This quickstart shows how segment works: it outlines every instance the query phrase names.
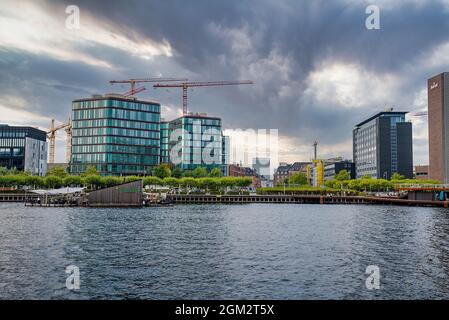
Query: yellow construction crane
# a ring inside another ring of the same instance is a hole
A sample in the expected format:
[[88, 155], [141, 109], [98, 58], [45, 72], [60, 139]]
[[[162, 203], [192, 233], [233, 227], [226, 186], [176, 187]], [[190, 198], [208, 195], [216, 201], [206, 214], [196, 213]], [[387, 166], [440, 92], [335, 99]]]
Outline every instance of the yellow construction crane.
[[47, 131], [47, 135], [49, 139], [50, 143], [49, 152], [49, 159], [48, 163], [55, 163], [55, 147], [56, 133], [58, 130], [65, 129], [67, 136], [67, 145], [66, 158], [67, 162], [70, 162], [71, 152], [72, 125], [70, 117], [68, 121], [69, 122], [56, 126], [55, 125], [55, 119], [51, 119], [51, 127], [49, 131]]

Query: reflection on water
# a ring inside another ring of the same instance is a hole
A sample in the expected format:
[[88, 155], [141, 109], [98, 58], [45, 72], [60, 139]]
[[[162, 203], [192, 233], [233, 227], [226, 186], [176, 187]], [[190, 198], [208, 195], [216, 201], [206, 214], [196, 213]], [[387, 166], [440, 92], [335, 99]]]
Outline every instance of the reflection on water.
[[[58, 208], [26, 208], [21, 204], [0, 204], [0, 298], [63, 299], [226, 299], [373, 299], [449, 298], [449, 211], [442, 209], [369, 206], [335, 206], [279, 204], [225, 205], [194, 205], [163, 208], [123, 209]], [[380, 266], [381, 290], [370, 291], [365, 288], [365, 270], [368, 265]], [[69, 291], [65, 286], [66, 277], [65, 268], [70, 265], [79, 266], [81, 275], [81, 290]]]

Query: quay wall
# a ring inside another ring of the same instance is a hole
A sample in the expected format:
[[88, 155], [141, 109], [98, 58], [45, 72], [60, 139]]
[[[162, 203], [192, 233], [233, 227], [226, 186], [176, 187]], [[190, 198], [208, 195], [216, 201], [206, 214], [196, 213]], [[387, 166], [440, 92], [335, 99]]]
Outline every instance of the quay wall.
[[[178, 195], [168, 194], [167, 201], [176, 204], [218, 204], [216, 203], [231, 204], [264, 203], [281, 203], [304, 204], [367, 204], [412, 206], [449, 207], [449, 201], [416, 200], [410, 199], [389, 198], [358, 196], [332, 196], [310, 195], [216, 195]], [[91, 204], [91, 206], [140, 206], [140, 197], [129, 202], [128, 196], [125, 197], [127, 201], [117, 201], [117, 199], [112, 200], [108, 194], [108, 201], [101, 201]], [[26, 200], [35, 199], [43, 196], [28, 194], [0, 194], [0, 202], [25, 202]]]

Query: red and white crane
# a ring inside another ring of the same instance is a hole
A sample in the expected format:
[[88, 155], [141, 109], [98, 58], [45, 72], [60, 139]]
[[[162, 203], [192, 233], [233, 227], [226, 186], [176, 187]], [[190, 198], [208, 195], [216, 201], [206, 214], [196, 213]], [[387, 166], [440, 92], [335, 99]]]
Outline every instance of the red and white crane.
[[187, 82], [171, 84], [163, 84], [159, 83], [152, 86], [155, 88], [182, 88], [183, 115], [187, 115], [187, 94], [188, 88], [195, 87], [215, 87], [219, 86], [238, 85], [253, 84], [253, 82], [248, 80], [242, 81], [219, 81], [197, 82]]

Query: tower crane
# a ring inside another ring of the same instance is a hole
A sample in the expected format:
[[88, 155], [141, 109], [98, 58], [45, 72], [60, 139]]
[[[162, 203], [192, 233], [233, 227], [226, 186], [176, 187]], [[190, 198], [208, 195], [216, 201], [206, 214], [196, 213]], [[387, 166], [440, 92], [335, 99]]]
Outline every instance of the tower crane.
[[51, 128], [46, 132], [50, 142], [49, 157], [49, 163], [55, 163], [55, 147], [56, 133], [58, 130], [65, 129], [67, 136], [67, 144], [66, 159], [68, 163], [70, 161], [71, 153], [71, 145], [72, 129], [72, 125], [70, 117], [68, 121], [69, 122], [55, 126], [55, 119], [51, 119]]
[[143, 87], [136, 87], [136, 84], [140, 83], [157, 82], [169, 82], [182, 81], [186, 81], [189, 79], [183, 78], [179, 79], [175, 78], [134, 78], [136, 79], [118, 80], [112, 80], [108, 82], [112, 85], [115, 84], [122, 84], [126, 83], [130, 84], [130, 90], [123, 94], [124, 96], [128, 97], [132, 97], [137, 93], [144, 91], [146, 88], [142, 86]]
[[428, 116], [428, 112], [426, 111], [423, 111], [415, 113], [412, 115], [416, 117], [423, 116]]
[[317, 160], [317, 153], [318, 141], [314, 141], [313, 145], [314, 149], [314, 156], [313, 160]]
[[248, 80], [243, 81], [220, 81], [198, 82], [187, 82], [172, 84], [162, 84], [158, 83], [153, 86], [155, 88], [182, 88], [183, 113], [183, 115], [187, 115], [187, 94], [188, 88], [195, 87], [205, 87], [235, 85], [253, 84], [253, 82]]

